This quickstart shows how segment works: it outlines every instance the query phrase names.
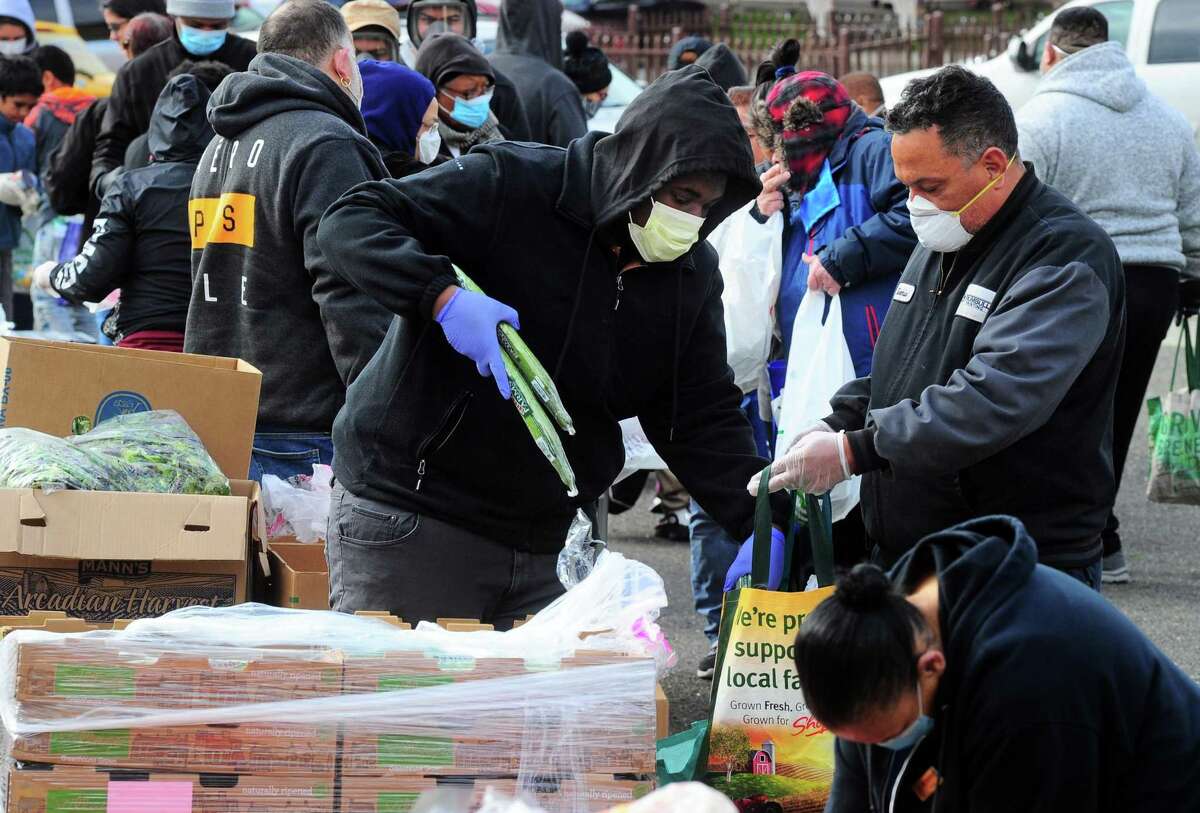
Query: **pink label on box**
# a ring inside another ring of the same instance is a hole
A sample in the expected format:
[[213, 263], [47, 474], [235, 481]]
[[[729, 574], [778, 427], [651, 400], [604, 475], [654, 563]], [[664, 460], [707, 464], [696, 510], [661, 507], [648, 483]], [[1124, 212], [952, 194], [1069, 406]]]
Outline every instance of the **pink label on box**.
[[192, 813], [193, 786], [191, 782], [119, 781], [110, 781], [107, 788], [107, 813]]

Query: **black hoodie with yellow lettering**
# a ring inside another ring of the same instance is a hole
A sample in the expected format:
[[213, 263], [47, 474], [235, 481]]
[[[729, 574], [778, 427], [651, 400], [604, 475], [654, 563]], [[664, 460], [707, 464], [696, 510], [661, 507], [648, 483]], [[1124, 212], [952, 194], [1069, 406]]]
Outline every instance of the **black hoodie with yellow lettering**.
[[[621, 470], [624, 456], [618, 420], [637, 415], [656, 448], [695, 498], [738, 539], [751, 531], [753, 503], [744, 486], [767, 462], [758, 457], [726, 359], [720, 276], [715, 252], [703, 240], [677, 261], [622, 269], [611, 248], [632, 209], [674, 177], [701, 170], [726, 175], [727, 191], [705, 220], [703, 236], [760, 190], [748, 142], [728, 98], [701, 68], [691, 68], [661, 77], [629, 107], [612, 136], [592, 132], [566, 149], [518, 143], [489, 144], [410, 179], [363, 184], [333, 205], [318, 231], [322, 247], [351, 282], [399, 315], [376, 357], [353, 385], [334, 430], [336, 476], [349, 491], [474, 530], [521, 549], [547, 553], [559, 549], [576, 507], [599, 497]], [[451, 263], [463, 268], [489, 295], [519, 311], [522, 335], [553, 376], [578, 433], [563, 439], [581, 494], [571, 500], [516, 413], [470, 360], [453, 351], [430, 313], [437, 295], [454, 281]]]
[[207, 110], [216, 135], [201, 159], [192, 187], [188, 213], [191, 237], [192, 292], [185, 338], [186, 351], [245, 359], [263, 372], [258, 421], [260, 430], [329, 432], [345, 396], [345, 388], [369, 361], [383, 337], [392, 314], [353, 288], [330, 268], [335, 259], [322, 253], [315, 235], [322, 214], [331, 203], [356, 183], [388, 177], [380, 156], [367, 137], [362, 117], [349, 94], [316, 68], [286, 55], [264, 54], [255, 58], [248, 71], [228, 76], [213, 94]]

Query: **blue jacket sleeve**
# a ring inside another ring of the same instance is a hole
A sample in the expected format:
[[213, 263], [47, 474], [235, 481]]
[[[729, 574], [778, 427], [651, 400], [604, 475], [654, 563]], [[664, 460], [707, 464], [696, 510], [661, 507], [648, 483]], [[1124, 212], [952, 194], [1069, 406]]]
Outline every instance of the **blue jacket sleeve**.
[[916, 243], [907, 208], [907, 188], [896, 178], [890, 150], [890, 135], [881, 132], [864, 135], [851, 149], [849, 171], [868, 188], [871, 206], [875, 215], [848, 230], [818, 255], [827, 271], [842, 285], [851, 286], [871, 280], [898, 274], [903, 270]]

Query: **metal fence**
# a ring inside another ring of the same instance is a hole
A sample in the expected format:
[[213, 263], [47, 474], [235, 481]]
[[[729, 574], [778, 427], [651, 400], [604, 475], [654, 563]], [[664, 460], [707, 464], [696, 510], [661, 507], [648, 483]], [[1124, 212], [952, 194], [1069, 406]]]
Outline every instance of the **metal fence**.
[[957, 15], [938, 11], [928, 12], [911, 25], [903, 26], [887, 13], [835, 14], [818, 26], [803, 9], [771, 9], [717, 8], [681, 11], [646, 11], [631, 5], [624, 19], [610, 17], [590, 20], [593, 44], [604, 50], [611, 61], [636, 80], [649, 82], [665, 71], [671, 46], [685, 36], [701, 34], [715, 42], [724, 42], [740, 58], [750, 75], [778, 42], [790, 37], [801, 41], [800, 67], [839, 76], [852, 71], [867, 71], [880, 76], [998, 54], [1005, 49], [1011, 36], [1035, 23], [1043, 11], [1026, 6], [1012, 11], [997, 4], [985, 15]]

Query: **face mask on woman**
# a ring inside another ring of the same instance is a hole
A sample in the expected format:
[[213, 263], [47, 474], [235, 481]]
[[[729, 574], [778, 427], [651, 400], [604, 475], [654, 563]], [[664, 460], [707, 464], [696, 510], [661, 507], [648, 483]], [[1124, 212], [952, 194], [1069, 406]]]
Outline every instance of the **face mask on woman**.
[[16, 40], [4, 40], [0, 41], [0, 56], [8, 57], [13, 56], [19, 56], [25, 52], [27, 45], [27, 38], [23, 38]]
[[636, 225], [630, 212], [629, 233], [635, 248], [646, 262], [670, 262], [685, 254], [699, 239], [699, 233], [705, 218], [695, 216], [653, 200], [651, 213], [644, 226]]
[[598, 99], [591, 99], [583, 98], [583, 105], [586, 116], [589, 119], [593, 118], [599, 111], [603, 104], [603, 101]]
[[418, 139], [418, 155], [420, 162], [427, 165], [432, 163], [437, 158], [441, 145], [441, 137], [440, 132], [436, 126], [426, 132], [420, 135]]
[[449, 115], [456, 121], [473, 130], [482, 126], [487, 121], [490, 111], [490, 102], [493, 95], [491, 91], [470, 100], [455, 97], [454, 106]]
[[179, 28], [179, 39], [185, 50], [189, 53], [196, 56], [205, 56], [213, 53], [222, 47], [226, 39], [228, 31], [224, 29], [214, 30], [199, 29], [180, 23]]

